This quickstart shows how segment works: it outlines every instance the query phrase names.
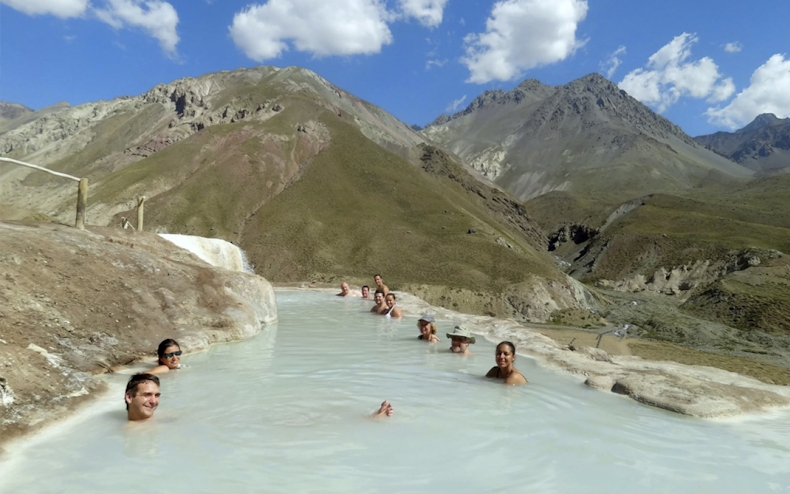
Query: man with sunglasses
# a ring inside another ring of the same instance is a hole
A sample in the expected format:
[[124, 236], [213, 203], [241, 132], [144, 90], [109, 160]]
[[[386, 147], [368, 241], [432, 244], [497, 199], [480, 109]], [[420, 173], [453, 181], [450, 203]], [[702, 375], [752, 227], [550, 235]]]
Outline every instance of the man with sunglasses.
[[154, 374], [167, 372], [181, 368], [180, 359], [182, 353], [179, 343], [173, 339], [166, 339], [159, 344], [158, 349], [158, 359], [159, 365], [148, 372]]

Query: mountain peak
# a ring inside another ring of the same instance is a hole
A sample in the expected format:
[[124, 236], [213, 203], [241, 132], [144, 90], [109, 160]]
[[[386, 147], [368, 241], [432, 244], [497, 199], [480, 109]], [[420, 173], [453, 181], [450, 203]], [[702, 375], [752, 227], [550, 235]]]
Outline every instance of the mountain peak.
[[790, 119], [779, 119], [775, 114], [771, 113], [764, 113], [759, 115], [750, 123], [739, 131], [748, 131], [753, 130], [783, 122]]

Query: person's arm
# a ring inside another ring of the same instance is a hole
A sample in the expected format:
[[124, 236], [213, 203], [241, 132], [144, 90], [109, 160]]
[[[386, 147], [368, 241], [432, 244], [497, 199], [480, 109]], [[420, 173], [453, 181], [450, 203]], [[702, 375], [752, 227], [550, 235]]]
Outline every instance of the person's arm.
[[485, 377], [490, 378], [497, 378], [499, 374], [498, 373], [499, 369], [497, 366], [493, 366], [488, 372]]
[[402, 310], [401, 308], [396, 306], [392, 312], [391, 316], [394, 317], [398, 318], [402, 317]]

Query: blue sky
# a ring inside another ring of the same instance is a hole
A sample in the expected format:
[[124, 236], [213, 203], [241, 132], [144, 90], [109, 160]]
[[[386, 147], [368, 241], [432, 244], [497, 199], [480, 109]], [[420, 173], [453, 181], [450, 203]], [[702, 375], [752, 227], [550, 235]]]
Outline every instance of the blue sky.
[[531, 76], [549, 85], [561, 85], [592, 72], [598, 71], [693, 135], [741, 127], [762, 112], [790, 118], [790, 1], [681, 0], [643, 1], [629, 0], [271, 0], [254, 2], [241, 0], [0, 0], [0, 100], [16, 102], [37, 109], [62, 101], [76, 104], [142, 93], [157, 84], [209, 72], [264, 65], [307, 67], [344, 89], [391, 112], [406, 123], [425, 125], [442, 113], [460, 110], [485, 89], [510, 89]]

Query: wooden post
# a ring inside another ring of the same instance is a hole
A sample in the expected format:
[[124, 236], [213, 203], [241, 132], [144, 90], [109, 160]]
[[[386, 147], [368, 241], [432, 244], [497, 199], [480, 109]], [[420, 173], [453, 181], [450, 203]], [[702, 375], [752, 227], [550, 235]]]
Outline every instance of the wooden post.
[[145, 196], [139, 196], [137, 204], [137, 231], [143, 231], [144, 225], [144, 208]]
[[79, 181], [78, 190], [77, 207], [75, 227], [81, 230], [85, 230], [85, 212], [87, 203], [88, 191], [88, 178], [81, 178]]

